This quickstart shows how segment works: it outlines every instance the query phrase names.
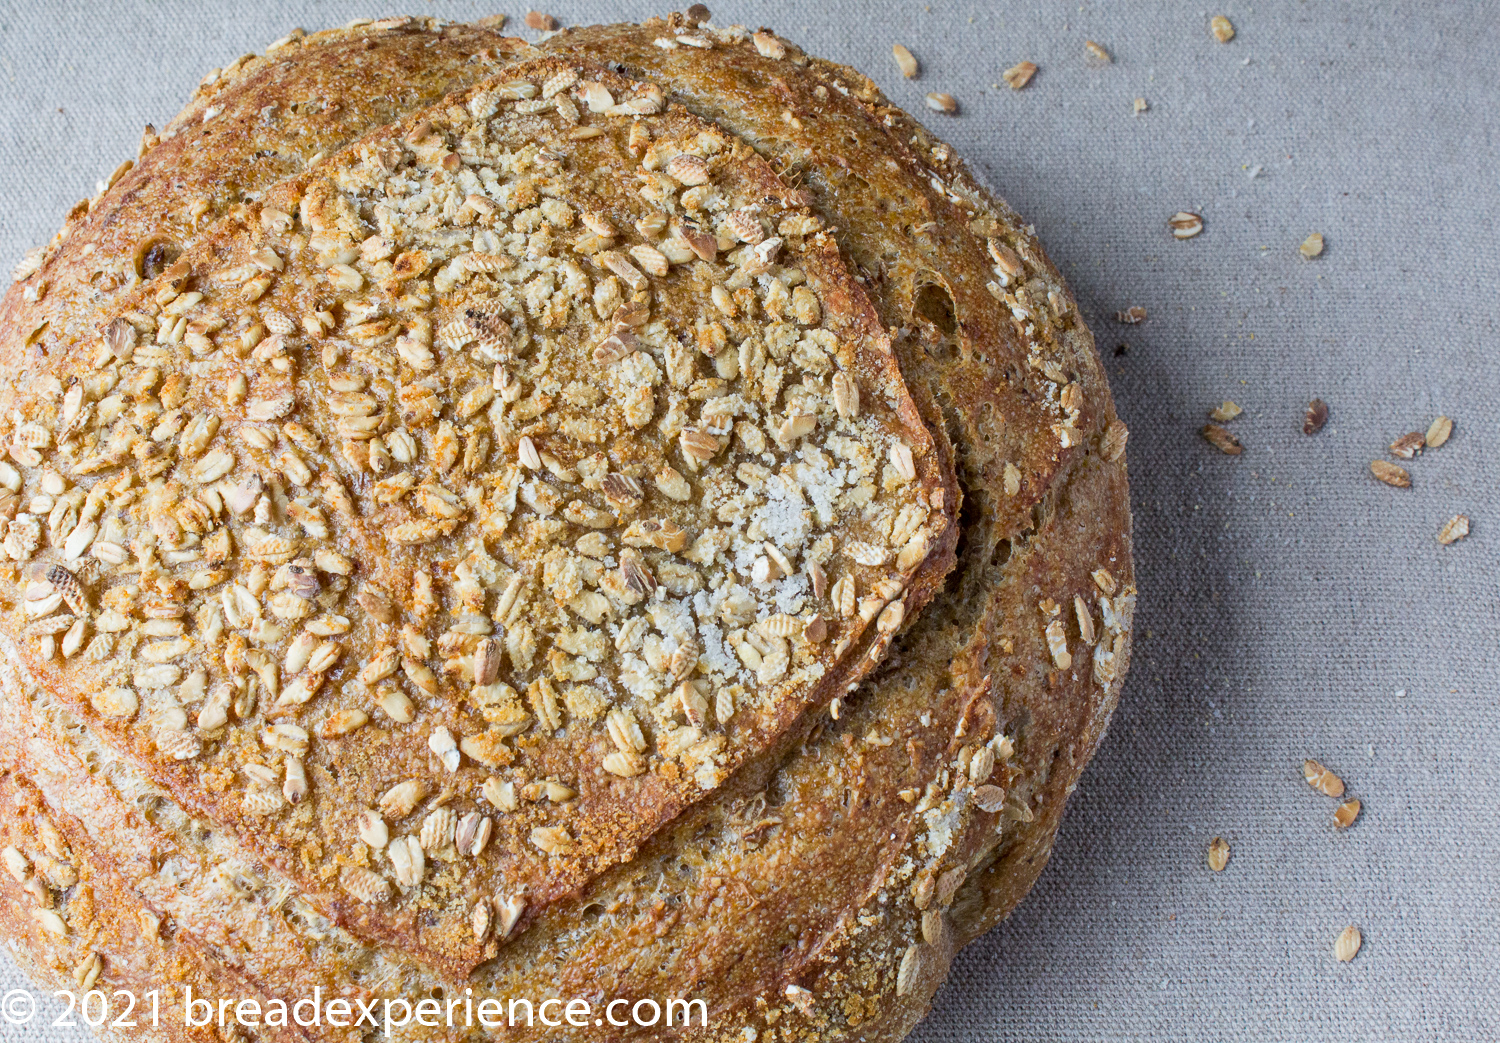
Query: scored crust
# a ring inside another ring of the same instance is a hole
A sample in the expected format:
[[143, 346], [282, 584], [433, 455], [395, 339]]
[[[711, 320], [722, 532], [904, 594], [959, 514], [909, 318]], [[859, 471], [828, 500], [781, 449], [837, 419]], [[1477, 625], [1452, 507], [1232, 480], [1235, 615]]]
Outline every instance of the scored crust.
[[[294, 859], [274, 858], [275, 837], [206, 843], [192, 816], [234, 817], [190, 781], [163, 792], [159, 764], [109, 760], [118, 736], [73, 714], [92, 712], [42, 676], [6, 676], [7, 744], [17, 772], [38, 779], [44, 750], [78, 750], [83, 763], [106, 763], [110, 788], [126, 797], [119, 822], [135, 819], [129, 795], [149, 791], [156, 813], [132, 825], [144, 843], [173, 846], [204, 881], [246, 871], [246, 853], [269, 850], [273, 869], [246, 882], [242, 901], [190, 882], [172, 907], [173, 943], [206, 966], [244, 949], [245, 973], [269, 994], [301, 995], [312, 982], [412, 995], [467, 986], [506, 995], [704, 995], [715, 1013], [710, 1038], [900, 1038], [927, 1007], [954, 950], [1013, 907], [1043, 865], [1065, 798], [1101, 735], [1127, 662], [1132, 586], [1122, 435], [1089, 336], [1056, 272], [1013, 214], [988, 198], [947, 151], [853, 71], [808, 59], [771, 35], [698, 29], [680, 18], [558, 34], [546, 46], [588, 58], [665, 91], [669, 111], [643, 122], [705, 119], [739, 164], [747, 142], [782, 176], [770, 188], [790, 210], [809, 207], [838, 245], [825, 251], [828, 270], [853, 269], [835, 313], [858, 315], [871, 344], [890, 343], [924, 430], [924, 496], [955, 505], [950, 468], [963, 488], [957, 564], [935, 602], [915, 611], [948, 567], [952, 525], [938, 534], [883, 664], [826, 715], [808, 710], [835, 689], [796, 703], [710, 795], [643, 810], [635, 848], [524, 913], [501, 945], [491, 923], [486, 961], [462, 978], [469, 953], [422, 937], [409, 957], [399, 934], [356, 914]], [[70, 928], [166, 897], [144, 865], [130, 871], [124, 842], [102, 835], [73, 842], [74, 857], [115, 881], [75, 917], [71, 893], [58, 892]], [[39, 787], [55, 808], [80, 799], [70, 762]], [[587, 83], [622, 81], [571, 61], [588, 78], [556, 94], [588, 110]], [[355, 560], [374, 570], [389, 552], [387, 536], [368, 532]], [[291, 894], [306, 912], [285, 918], [253, 913], [273, 894]], [[243, 233], [224, 229], [213, 241], [248, 248]], [[414, 583], [386, 577], [398, 603]], [[817, 288], [818, 257], [808, 258], [803, 275]], [[745, 84], [773, 84], [768, 99], [745, 92]], [[337, 157], [308, 176], [337, 176]], [[237, 222], [276, 207], [268, 196]], [[114, 951], [100, 941], [107, 978]], [[326, 787], [314, 771], [311, 802]], [[516, 907], [492, 904], [496, 920]], [[294, 278], [292, 257], [277, 279]]]

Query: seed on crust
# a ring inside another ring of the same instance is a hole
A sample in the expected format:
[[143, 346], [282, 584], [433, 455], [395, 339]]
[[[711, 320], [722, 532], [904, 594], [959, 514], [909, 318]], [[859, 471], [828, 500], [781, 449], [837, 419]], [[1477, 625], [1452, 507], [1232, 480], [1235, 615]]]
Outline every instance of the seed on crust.
[[1215, 872], [1222, 872], [1227, 865], [1231, 853], [1230, 846], [1221, 836], [1215, 836], [1210, 842], [1207, 852], [1207, 863], [1210, 869]]
[[1442, 527], [1438, 536], [1439, 543], [1443, 545], [1449, 545], [1464, 538], [1469, 534], [1470, 520], [1467, 515], [1457, 514], [1448, 520]]
[[1303, 762], [1304, 777], [1309, 785], [1328, 796], [1337, 798], [1343, 795], [1345, 788], [1343, 780], [1316, 761], [1310, 759]]
[[1401, 488], [1409, 488], [1411, 484], [1410, 477], [1406, 470], [1385, 460], [1375, 460], [1370, 463], [1370, 471], [1380, 481], [1391, 486]]
[[1124, 422], [1116, 418], [1107, 427], [1101, 440], [1101, 454], [1106, 461], [1114, 462], [1120, 459], [1124, 452], [1129, 434], [1128, 429]]
[[759, 54], [765, 57], [778, 60], [784, 58], [786, 54], [785, 45], [770, 32], [763, 30], [753, 34], [753, 42]]
[[1311, 435], [1321, 430], [1328, 420], [1329, 412], [1327, 404], [1321, 398], [1315, 398], [1308, 405], [1306, 410], [1302, 429], [1304, 434]]
[[1226, 455], [1239, 455], [1242, 451], [1242, 446], [1238, 439], [1229, 430], [1218, 424], [1210, 423], [1203, 426], [1201, 433], [1205, 439]]

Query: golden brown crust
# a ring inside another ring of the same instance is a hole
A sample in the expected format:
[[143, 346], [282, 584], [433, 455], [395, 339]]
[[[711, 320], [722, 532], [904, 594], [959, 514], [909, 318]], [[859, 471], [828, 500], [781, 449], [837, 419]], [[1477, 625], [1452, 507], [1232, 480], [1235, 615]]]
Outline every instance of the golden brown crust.
[[[1091, 338], [1062, 282], [1030, 234], [949, 153], [856, 72], [803, 56], [779, 39], [696, 27], [676, 17], [558, 34], [545, 47], [572, 57], [545, 70], [578, 66], [580, 58], [622, 70], [623, 77], [656, 85], [717, 132], [748, 143], [780, 174], [761, 185], [836, 229], [802, 264], [826, 314], [851, 316], [865, 342], [888, 341], [910, 394], [897, 410], [908, 430], [921, 429], [913, 457], [923, 471], [923, 497], [940, 518], [963, 499], [959, 525], [936, 525], [918, 572], [910, 578], [899, 635], [872, 676], [834, 704], [832, 719], [816, 709], [834, 693], [833, 682], [765, 717], [765, 729], [710, 793], [621, 820], [605, 803], [613, 838], [633, 838], [545, 896], [466, 979], [472, 959], [455, 940], [412, 943], [401, 931], [353, 913], [307, 865], [276, 856], [275, 834], [243, 835], [278, 866], [266, 888], [295, 887], [299, 900], [338, 914], [335, 941], [288, 921], [272, 952], [299, 952], [314, 970], [262, 968], [260, 987], [284, 996], [321, 981], [367, 980], [370, 961], [389, 967], [388, 987], [407, 994], [466, 985], [513, 995], [556, 985], [563, 996], [663, 996], [706, 998], [712, 1028], [694, 1038], [900, 1039], [923, 1014], [955, 951], [1010, 911], [1043, 867], [1066, 797], [1108, 723], [1128, 658], [1133, 591], [1122, 426], [1115, 417]], [[202, 904], [182, 908], [184, 951], [212, 966], [216, 953], [249, 937], [248, 917], [218, 930]], [[31, 698], [50, 721], [35, 749], [68, 747], [85, 704], [54, 702], [66, 689], [51, 681]], [[207, 870], [244, 856], [233, 845], [203, 849], [168, 819], [139, 825], [152, 844], [175, 844]], [[178, 771], [166, 808], [190, 807], [222, 823], [234, 819], [230, 808]], [[399, 564], [403, 553], [364, 528], [355, 557]], [[164, 776], [160, 763], [115, 766], [116, 787]], [[142, 878], [108, 889], [107, 904], [126, 910], [139, 899]], [[114, 843], [96, 843], [84, 859], [103, 868], [122, 865]], [[400, 601], [412, 591], [387, 563], [383, 579]], [[611, 73], [587, 71], [618, 97], [627, 87]], [[89, 731], [113, 745], [123, 740], [95, 723]], [[233, 230], [219, 234], [220, 248], [238, 249]]]

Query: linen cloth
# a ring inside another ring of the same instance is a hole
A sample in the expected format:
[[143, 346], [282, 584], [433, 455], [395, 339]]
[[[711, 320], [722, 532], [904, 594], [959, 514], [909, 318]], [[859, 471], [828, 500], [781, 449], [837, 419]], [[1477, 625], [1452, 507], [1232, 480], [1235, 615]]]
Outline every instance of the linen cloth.
[[[936, 130], [1036, 227], [1096, 334], [1129, 440], [1139, 594], [1134, 664], [1110, 733], [1080, 784], [1041, 882], [1006, 924], [961, 954], [917, 1041], [1228, 1040], [1468, 1040], [1494, 1037], [1500, 1024], [1497, 620], [1497, 275], [1500, 39], [1487, 4], [1231, 0], [1212, 10], [1166, 0], [1134, 2], [720, 3], [710, 4], [717, 24], [769, 25], [814, 53], [858, 66]], [[301, 25], [311, 30], [399, 12], [349, 1], [37, 3], [0, 2], [0, 257], [14, 259], [52, 235], [68, 207], [135, 151], [142, 123], [166, 124], [204, 73]], [[1367, 470], [1392, 440], [1442, 414], [1456, 422], [1450, 442], [1409, 462], [1412, 489], [1383, 486]], [[1306, 756], [1338, 771], [1365, 809], [1351, 830], [1335, 831], [1332, 802], [1301, 780]], [[662, 10], [637, 0], [549, 2], [547, 10], [567, 24], [640, 19]], [[1229, 426], [1245, 445], [1240, 457], [1223, 456], [1198, 435], [1208, 410], [1227, 398], [1245, 409]], [[466, 20], [505, 10], [520, 36], [525, 8], [411, 0], [410, 12]], [[0, 1040], [84, 1041], [83, 1030], [53, 1030], [51, 999], [28, 1027], [0, 1024]], [[1192, 241], [1173, 240], [1166, 219], [1178, 209], [1202, 213], [1206, 230]], [[1315, 395], [1330, 404], [1329, 425], [1312, 438], [1301, 433], [1303, 407]], [[1354, 923], [1365, 943], [1351, 964], [1334, 961], [1333, 939]], [[1440, 547], [1438, 529], [1457, 512], [1473, 518], [1468, 539]], [[1025, 59], [1041, 68], [1025, 90], [1008, 89], [1001, 72]], [[1233, 846], [1227, 870], [1210, 873], [1203, 856], [1215, 834]], [[890, 55], [899, 41], [919, 58], [920, 78], [904, 81]], [[1296, 248], [1313, 231], [1327, 237], [1323, 256], [1306, 262]], [[926, 110], [926, 91], [953, 94], [956, 117]], [[1236, 37], [1216, 42], [1208, 18], [1224, 13]], [[1141, 325], [1120, 325], [1114, 314], [1135, 304], [1148, 311]], [[0, 993], [26, 982], [0, 959]], [[1113, 54], [1109, 65], [1088, 59], [1090, 38]]]

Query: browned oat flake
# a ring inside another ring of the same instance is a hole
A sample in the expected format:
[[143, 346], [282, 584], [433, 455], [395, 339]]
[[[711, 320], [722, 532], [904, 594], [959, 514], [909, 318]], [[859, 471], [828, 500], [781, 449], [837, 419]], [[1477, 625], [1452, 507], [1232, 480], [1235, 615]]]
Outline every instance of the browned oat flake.
[[1210, 869], [1215, 872], [1222, 872], [1226, 867], [1231, 855], [1230, 845], [1220, 836], [1214, 836], [1207, 849], [1207, 863]]
[[1229, 455], [1239, 455], [1243, 448], [1239, 440], [1227, 429], [1216, 423], [1204, 424], [1201, 430], [1203, 437], [1222, 452]]
[[1349, 827], [1356, 819], [1360, 813], [1362, 805], [1358, 798], [1352, 798], [1339, 805], [1334, 814], [1335, 825], [1341, 829]]
[[916, 78], [919, 72], [919, 65], [917, 60], [909, 49], [901, 44], [894, 44], [892, 50], [894, 59], [902, 75], [907, 79]]
[[1350, 925], [1345, 928], [1336, 939], [1334, 946], [1334, 956], [1341, 962], [1349, 962], [1353, 960], [1362, 946], [1362, 935], [1357, 927]]
[[1439, 543], [1443, 545], [1449, 545], [1469, 536], [1470, 520], [1467, 515], [1457, 514], [1448, 520], [1442, 527], [1438, 536]]
[[1328, 420], [1329, 412], [1327, 404], [1321, 398], [1315, 398], [1307, 405], [1302, 429], [1304, 434], [1311, 435], [1321, 430]]
[[950, 94], [939, 92], [929, 92], [925, 97], [926, 104], [929, 109], [951, 115], [956, 113], [958, 109], [958, 104], [955, 98]]
[[1203, 231], [1204, 223], [1201, 215], [1193, 212], [1183, 211], [1178, 211], [1169, 218], [1168, 223], [1169, 228], [1174, 237], [1181, 240], [1186, 240], [1197, 236]]
[[1029, 84], [1038, 70], [1038, 66], [1034, 62], [1024, 61], [1008, 69], [1003, 74], [1003, 78], [1006, 84], [1014, 90], [1021, 90]]
[[1317, 761], [1309, 759], [1304, 761], [1303, 769], [1304, 777], [1309, 785], [1325, 795], [1336, 798], [1342, 796], [1345, 790], [1345, 786], [1342, 779]]
[[1444, 444], [1450, 437], [1453, 429], [1453, 422], [1449, 417], [1441, 415], [1432, 421], [1425, 435], [1425, 440], [1428, 447], [1437, 448]]
[[1389, 451], [1395, 456], [1402, 459], [1411, 459], [1420, 453], [1425, 445], [1425, 438], [1422, 432], [1410, 432], [1395, 440], [1389, 447]]
[[1385, 460], [1376, 460], [1371, 462], [1370, 469], [1373, 475], [1378, 479], [1388, 485], [1399, 488], [1409, 488], [1411, 484], [1410, 477], [1406, 470]]

